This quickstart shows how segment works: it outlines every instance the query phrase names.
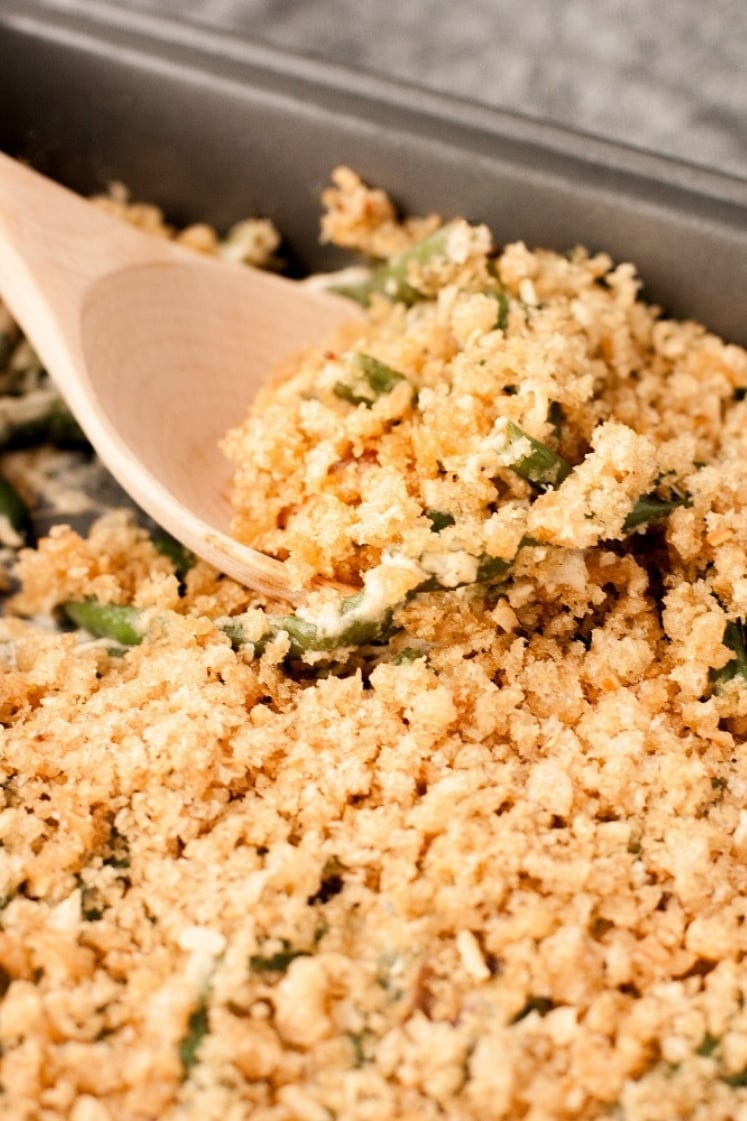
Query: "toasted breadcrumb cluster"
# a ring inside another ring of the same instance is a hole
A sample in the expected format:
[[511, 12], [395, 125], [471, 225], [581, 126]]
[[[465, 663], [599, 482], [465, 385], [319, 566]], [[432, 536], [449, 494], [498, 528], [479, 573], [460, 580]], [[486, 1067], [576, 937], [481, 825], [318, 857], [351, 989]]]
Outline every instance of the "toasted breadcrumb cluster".
[[277, 255], [281, 242], [280, 235], [270, 220], [263, 218], [250, 218], [239, 221], [221, 238], [213, 227], [203, 222], [194, 223], [179, 229], [167, 223], [160, 207], [150, 203], [133, 202], [127, 187], [120, 182], [110, 183], [107, 193], [93, 197], [92, 201], [101, 209], [156, 237], [173, 240], [186, 247], [209, 256], [218, 256], [227, 260], [263, 268], [273, 268], [282, 263]]
[[[577, 249], [565, 256], [516, 243], [496, 252], [483, 226], [400, 223], [387, 197], [340, 168], [326, 197], [325, 237], [375, 257], [364, 282], [370, 313], [269, 387], [225, 445], [236, 466], [236, 534], [286, 561], [299, 587], [319, 576], [351, 585], [351, 599], [317, 591], [294, 616], [200, 563], [182, 567], [126, 512], [108, 512], [85, 538], [62, 524], [17, 559], [18, 588], [0, 623], [4, 661], [1, 682], [0, 1114], [9, 1121], [601, 1121], [747, 1121], [747, 687], [743, 624], [747, 609], [747, 354], [692, 323], [673, 323], [641, 300], [633, 267]], [[51, 625], [66, 603], [89, 601], [133, 610], [142, 640], [130, 646]]]

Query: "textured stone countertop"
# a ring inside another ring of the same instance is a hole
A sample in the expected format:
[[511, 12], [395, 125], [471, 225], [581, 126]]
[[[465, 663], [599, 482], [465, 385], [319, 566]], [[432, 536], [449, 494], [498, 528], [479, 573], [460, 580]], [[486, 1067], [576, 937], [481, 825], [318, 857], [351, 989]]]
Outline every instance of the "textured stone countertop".
[[268, 43], [568, 126], [582, 131], [685, 160], [747, 179], [747, 0], [537, 0], [372, 0], [368, 5], [356, 0], [124, 0], [129, 6], [230, 30], [234, 29]]

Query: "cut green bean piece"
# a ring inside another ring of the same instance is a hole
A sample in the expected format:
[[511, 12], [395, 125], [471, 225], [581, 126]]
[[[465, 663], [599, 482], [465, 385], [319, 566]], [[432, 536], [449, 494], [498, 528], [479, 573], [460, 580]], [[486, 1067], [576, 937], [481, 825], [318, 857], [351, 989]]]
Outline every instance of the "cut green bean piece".
[[332, 391], [335, 397], [339, 397], [341, 401], [348, 401], [348, 405], [366, 405], [370, 408], [374, 401], [369, 397], [363, 397], [344, 381], [336, 381], [332, 387]]
[[433, 509], [429, 509], [425, 511], [426, 517], [430, 520], [433, 533], [439, 533], [444, 529], [454, 525], [457, 521], [450, 513], [440, 511]]
[[478, 565], [476, 582], [480, 584], [491, 584], [503, 580], [510, 570], [515, 562], [515, 558], [509, 559], [494, 557], [485, 554], [480, 557]]
[[209, 1030], [207, 999], [204, 994], [199, 999], [198, 1003], [191, 1013], [187, 1025], [186, 1033], [179, 1043], [179, 1056], [185, 1075], [199, 1060], [199, 1048], [202, 1041]]
[[739, 620], [727, 622], [722, 642], [734, 653], [734, 657], [727, 662], [722, 668], [710, 671], [710, 681], [715, 684], [724, 684], [738, 677], [747, 678], [747, 631], [744, 620]]
[[[272, 639], [284, 633], [289, 639], [288, 657], [300, 658], [307, 654], [330, 653], [347, 648], [356, 648], [386, 641], [392, 633], [393, 612], [420, 593], [454, 590], [452, 586], [445, 586], [436, 575], [427, 576], [397, 604], [383, 610], [376, 604], [376, 593], [364, 588], [339, 602], [337, 625], [328, 630], [320, 628], [314, 621], [297, 615], [267, 616], [267, 630], [258, 641], [248, 639], [239, 620], [233, 620], [220, 624], [220, 629], [230, 640], [235, 651], [251, 643], [259, 655]], [[72, 622], [98, 637], [104, 637], [128, 647], [141, 642], [146, 629], [140, 611], [135, 607], [123, 605], [106, 605], [91, 599], [63, 604], [63, 609]], [[475, 584], [494, 584], [503, 580], [515, 561], [484, 555], [478, 558]], [[367, 602], [372, 597], [375, 605], [372, 611], [367, 611]], [[528, 537], [519, 547], [533, 543]]]
[[373, 356], [363, 353], [357, 353], [352, 356], [351, 361], [356, 368], [361, 371], [372, 390], [377, 395], [388, 393], [400, 382], [407, 380], [403, 374]]
[[548, 411], [548, 419], [553, 427], [554, 435], [559, 439], [562, 425], [565, 418], [563, 407], [559, 402], [553, 400]]
[[327, 652], [344, 644], [340, 633], [333, 637], [320, 634], [318, 627], [310, 621], [292, 615], [280, 617], [273, 625], [272, 632], [275, 636], [280, 633], [286, 633], [290, 640], [289, 654], [293, 657], [298, 657], [305, 653], [314, 652]]
[[411, 664], [421, 659], [427, 658], [427, 651], [411, 647], [405, 647], [392, 658], [391, 664], [396, 665], [404, 665]]
[[[357, 594], [340, 603], [340, 626], [332, 633], [325, 633], [313, 622], [295, 615], [268, 617], [269, 627], [261, 639], [253, 642], [256, 653], [260, 654], [271, 640], [281, 635], [287, 635], [289, 642], [288, 657], [299, 658], [306, 654], [331, 653], [335, 650], [368, 645], [384, 638], [391, 624], [391, 611], [373, 618], [357, 617], [345, 623], [346, 605], [358, 598]], [[224, 623], [220, 628], [231, 640], [234, 649], [239, 649], [247, 644], [248, 640], [240, 623]]]
[[623, 524], [623, 529], [626, 533], [631, 532], [645, 524], [665, 517], [676, 508], [689, 505], [691, 500], [687, 497], [677, 497], [670, 499], [662, 499], [654, 493], [639, 498]]
[[[340, 619], [339, 627], [329, 634], [322, 631], [312, 622], [295, 615], [279, 617], [273, 621], [272, 630], [275, 634], [285, 632], [290, 640], [289, 655], [297, 657], [306, 653], [329, 652], [342, 648], [363, 646], [379, 641], [385, 636], [391, 625], [392, 611], [387, 611], [379, 615], [368, 616], [365, 612], [366, 588], [341, 600], [339, 613]], [[345, 621], [345, 616], [352, 617]]]
[[357, 353], [350, 357], [349, 361], [359, 376], [352, 385], [342, 381], [335, 383], [333, 391], [337, 397], [355, 405], [362, 404], [370, 407], [377, 398], [392, 391], [398, 384], [408, 379], [402, 374], [369, 354]]
[[[566, 479], [573, 469], [571, 464], [552, 450], [549, 446], [529, 435], [513, 422], [509, 421], [506, 426], [508, 451], [513, 447], [522, 452], [509, 466], [517, 474], [531, 484], [543, 488], [550, 486], [556, 487]], [[689, 505], [691, 500], [688, 496], [678, 496], [665, 500], [653, 492], [638, 499], [623, 524], [623, 531], [627, 534], [648, 523], [665, 517], [676, 508]], [[551, 417], [557, 429], [557, 410], [551, 411]], [[524, 452], [528, 442], [529, 450]]]
[[[410, 593], [410, 598], [418, 593], [445, 591], [452, 591], [458, 588], [473, 585], [490, 585], [502, 582], [513, 566], [518, 555], [518, 550], [514, 558], [508, 559], [483, 554], [476, 558], [477, 564], [475, 579], [452, 585], [446, 585], [435, 574], [428, 577]], [[531, 543], [528, 539], [520, 543], [519, 548]]]
[[695, 1053], [702, 1057], [710, 1057], [715, 1052], [719, 1045], [720, 1041], [719, 1037], [713, 1035], [708, 1031], [706, 1031], [700, 1044], [696, 1049]]
[[334, 385], [332, 390], [335, 396], [353, 405], [365, 404], [370, 407], [372, 403], [372, 398], [357, 394], [353, 388], [344, 382], [338, 381]]
[[412, 284], [413, 271], [440, 257], [447, 255], [450, 238], [459, 223], [453, 222], [441, 227], [425, 238], [379, 267], [361, 284], [337, 286], [331, 289], [367, 307], [373, 293], [380, 293], [392, 300], [409, 306], [425, 297]]
[[160, 535], [152, 537], [152, 543], [159, 554], [168, 558], [172, 563], [177, 577], [182, 580], [195, 564], [197, 559], [194, 553], [172, 537], [164, 535]]
[[551, 998], [543, 996], [530, 996], [523, 1007], [515, 1014], [511, 1021], [512, 1025], [524, 1019], [533, 1012], [537, 1012], [540, 1017], [544, 1017], [555, 1008], [555, 1004]]
[[549, 446], [529, 435], [511, 420], [506, 423], [507, 451], [515, 450], [516, 456], [508, 465], [514, 472], [531, 484], [541, 488], [558, 487], [572, 471], [572, 465], [552, 450]]
[[283, 938], [281, 949], [269, 954], [263, 954], [259, 953], [250, 955], [249, 960], [249, 967], [253, 972], [268, 973], [284, 973], [296, 958], [304, 956], [310, 956], [309, 951], [295, 949]]
[[30, 514], [26, 504], [17, 491], [8, 480], [0, 475], [0, 518], [6, 519], [12, 530], [23, 543], [27, 541], [31, 526]]
[[[295, 615], [283, 616], [268, 616], [268, 631], [255, 645], [257, 652], [261, 651], [274, 636], [284, 633], [290, 638], [289, 656], [298, 658], [307, 653], [331, 652], [341, 648], [362, 646], [381, 640], [390, 629], [392, 612], [388, 611], [370, 617], [361, 611], [366, 593], [365, 589], [341, 600], [339, 611], [340, 625], [331, 633], [325, 633], [313, 622]], [[106, 638], [126, 646], [138, 645], [142, 640], [146, 631], [141, 610], [129, 605], [103, 604], [93, 598], [81, 601], [63, 603], [62, 608], [70, 620], [96, 637]], [[247, 644], [248, 640], [239, 622], [226, 622], [219, 627], [230, 639], [235, 650]]]
[[734, 1074], [726, 1075], [719, 1075], [721, 1081], [731, 1088], [738, 1088], [747, 1087], [747, 1067]]
[[493, 327], [494, 330], [506, 330], [510, 308], [509, 298], [504, 290], [491, 290], [485, 293], [496, 300], [498, 306], [496, 320]]
[[81, 601], [70, 601], [63, 604], [62, 609], [71, 621], [97, 638], [105, 638], [126, 646], [139, 645], [145, 634], [140, 610], [132, 605], [104, 604], [92, 598]]
[[487, 270], [495, 281], [495, 286], [484, 290], [484, 294], [495, 299], [497, 304], [497, 315], [493, 330], [506, 330], [511, 304], [509, 294], [504, 287], [497, 261], [493, 259], [488, 261]]
[[[249, 641], [240, 622], [229, 622], [221, 625], [220, 629], [231, 641], [232, 648], [236, 651], [247, 645]], [[270, 636], [269, 634], [264, 636], [260, 642], [253, 645], [263, 647], [266, 643]]]

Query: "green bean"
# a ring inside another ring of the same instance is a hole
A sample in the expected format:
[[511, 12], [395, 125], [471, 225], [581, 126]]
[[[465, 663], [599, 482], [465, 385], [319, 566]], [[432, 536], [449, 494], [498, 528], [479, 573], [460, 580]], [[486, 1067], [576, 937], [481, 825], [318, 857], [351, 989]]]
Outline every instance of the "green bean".
[[572, 471], [572, 465], [556, 453], [547, 445], [531, 436], [512, 421], [508, 421], [505, 428], [506, 440], [506, 452], [516, 451], [516, 458], [507, 464], [515, 473], [528, 482], [540, 488], [555, 487], [564, 481]]
[[487, 263], [487, 271], [494, 278], [495, 286], [485, 290], [485, 294], [495, 299], [498, 306], [496, 320], [493, 326], [493, 330], [505, 330], [508, 324], [508, 318], [511, 307], [511, 301], [509, 295], [504, 286], [497, 260], [489, 259]]
[[545, 1016], [556, 1007], [552, 999], [544, 996], [530, 996], [524, 1005], [512, 1018], [511, 1023], [514, 1024], [519, 1022], [535, 1011], [541, 1017]]
[[747, 1087], [747, 1066], [741, 1070], [733, 1074], [719, 1074], [719, 1079], [731, 1088], [740, 1088]]
[[[379, 592], [367, 587], [339, 601], [337, 626], [327, 632], [312, 620], [299, 615], [268, 615], [266, 631], [259, 640], [249, 640], [239, 620], [230, 620], [220, 625], [220, 629], [231, 641], [235, 650], [252, 642], [256, 653], [261, 653], [272, 639], [284, 633], [289, 640], [288, 657], [299, 658], [306, 654], [329, 653], [346, 648], [366, 646], [387, 640], [392, 633], [394, 611], [420, 593], [454, 590], [455, 585], [445, 585], [437, 574], [427, 574], [424, 568], [423, 579], [398, 603], [382, 610], [379, 605]], [[83, 601], [68, 601], [61, 607], [70, 620], [96, 637], [103, 637], [128, 647], [141, 642], [147, 629], [141, 612], [133, 606], [105, 604], [91, 598]], [[505, 579], [515, 560], [484, 555], [476, 558], [475, 578], [455, 586], [495, 584]], [[534, 545], [534, 541], [527, 537], [520, 542], [519, 548]]]
[[[289, 642], [288, 657], [299, 658], [306, 654], [321, 653], [331, 653], [338, 650], [369, 645], [385, 637], [391, 624], [391, 612], [386, 612], [380, 616], [370, 619], [355, 619], [332, 634], [326, 634], [314, 623], [295, 615], [269, 617], [270, 626], [263, 637], [253, 644], [257, 653], [261, 653], [269, 641], [282, 634], [287, 635]], [[235, 650], [243, 646], [248, 642], [240, 624], [226, 623], [219, 628], [230, 637]]]
[[[383, 637], [391, 621], [391, 611], [371, 619], [357, 614], [345, 624], [343, 620], [363, 604], [364, 591], [341, 600], [340, 610], [341, 626], [334, 634], [325, 634], [312, 622], [295, 615], [268, 617], [269, 626], [261, 641], [255, 644], [260, 652], [274, 636], [284, 633], [290, 638], [289, 657], [299, 657], [306, 653], [329, 652], [342, 648], [366, 645]], [[147, 630], [141, 611], [130, 605], [103, 604], [92, 598], [81, 601], [66, 601], [61, 608], [71, 621], [94, 636], [108, 639], [126, 646], [138, 645], [142, 640]], [[235, 649], [249, 642], [239, 622], [228, 622], [219, 628], [231, 639]]]
[[407, 646], [400, 650], [391, 660], [391, 664], [396, 665], [406, 665], [427, 657], [427, 653], [425, 650]]
[[447, 254], [450, 238], [460, 223], [450, 222], [374, 270], [370, 276], [360, 284], [335, 286], [333, 290], [367, 307], [373, 293], [380, 293], [392, 300], [409, 306], [423, 298], [422, 294], [412, 283], [414, 271], [434, 260]]
[[181, 581], [195, 564], [197, 559], [194, 553], [172, 537], [165, 535], [156, 535], [151, 538], [153, 544], [158, 553], [170, 560], [174, 568], [176, 575]]
[[[131, 605], [113, 604], [103, 604], [92, 596], [82, 601], [68, 601], [62, 605], [62, 610], [71, 621], [97, 638], [106, 638], [125, 647], [137, 645], [142, 641], [147, 629], [140, 611]], [[179, 542], [164, 533], [151, 537], [155, 549], [172, 562], [177, 577], [182, 581], [196, 561], [196, 556]]]
[[739, 676], [747, 679], [747, 628], [744, 620], [740, 619], [735, 621], [729, 621], [726, 625], [722, 642], [735, 655], [724, 666], [717, 670], [713, 669], [710, 672], [710, 679], [713, 684], [722, 685]]
[[474, 585], [488, 586], [503, 582], [513, 566], [521, 548], [535, 544], [531, 538], [523, 538], [519, 544], [516, 555], [511, 559], [491, 556], [485, 553], [473, 558], [477, 562], [475, 578], [455, 585], [447, 585], [442, 582], [437, 575], [430, 575], [410, 593], [410, 597], [416, 594], [427, 592], [450, 591], [463, 587]]
[[281, 940], [282, 949], [267, 954], [257, 953], [249, 956], [249, 967], [253, 972], [268, 973], [284, 973], [295, 959], [302, 956], [310, 956], [309, 951], [305, 950], [294, 949], [286, 939]]
[[[95, 637], [108, 639], [125, 647], [141, 644], [147, 630], [141, 610], [131, 605], [123, 604], [102, 603], [92, 596], [80, 601], [67, 601], [60, 606], [69, 620]], [[177, 542], [165, 536], [159, 536], [152, 539], [157, 550], [171, 560], [180, 579], [195, 562], [194, 554]]]
[[[365, 646], [381, 640], [387, 636], [391, 627], [392, 609], [371, 615], [366, 614], [366, 599], [370, 594], [365, 588], [339, 601], [339, 626], [331, 633], [326, 633], [313, 622], [298, 615], [268, 616], [269, 626], [266, 634], [258, 645], [260, 652], [272, 638], [282, 634], [287, 635], [289, 640], [288, 656], [297, 658], [309, 653], [330, 653], [344, 648]], [[240, 627], [232, 623], [221, 627], [228, 634], [235, 646], [242, 645], [246, 640]]]
[[426, 517], [430, 520], [433, 533], [439, 533], [444, 529], [449, 527], [455, 524], [456, 520], [450, 513], [428, 508], [425, 512]]
[[199, 1048], [202, 1041], [209, 1031], [209, 1025], [207, 999], [207, 993], [202, 993], [199, 998], [189, 1017], [185, 1035], [180, 1041], [178, 1046], [179, 1056], [185, 1076], [189, 1071], [199, 1060]]
[[554, 434], [556, 438], [560, 437], [562, 423], [565, 418], [563, 407], [558, 401], [552, 401], [548, 411], [548, 420], [552, 426]]
[[[309, 654], [328, 654], [347, 648], [356, 648], [386, 641], [392, 633], [394, 612], [418, 594], [452, 591], [457, 587], [494, 585], [502, 583], [508, 576], [521, 549], [538, 545], [532, 537], [524, 536], [513, 558], [496, 557], [485, 554], [472, 558], [477, 563], [472, 577], [458, 584], [446, 584], [437, 573], [427, 572], [428, 556], [420, 559], [423, 577], [400, 602], [382, 610], [378, 602], [378, 592], [367, 587], [339, 601], [336, 625], [326, 630], [310, 619], [298, 614], [268, 616], [266, 632], [257, 640], [249, 640], [239, 620], [230, 620], [219, 625], [237, 650], [251, 642], [259, 655], [271, 640], [281, 635], [288, 636], [288, 657], [299, 658]], [[64, 610], [71, 620], [97, 637], [104, 637], [127, 646], [140, 643], [147, 628], [138, 609], [127, 605], [106, 605], [90, 600], [64, 604]], [[536, 483], [566, 477], [563, 469], [572, 470], [568, 464], [540, 442], [526, 436], [518, 426], [513, 425], [511, 434], [516, 444], [528, 440], [531, 449], [512, 464], [513, 468]], [[725, 641], [739, 656], [717, 674], [717, 680], [727, 680], [738, 672], [747, 675], [747, 654], [734, 644], [743, 634], [730, 623]], [[663, 501], [646, 495], [634, 508], [630, 516], [636, 526], [654, 516], [664, 516]], [[436, 533], [454, 523], [453, 516], [437, 511], [427, 511]]]
[[623, 523], [624, 532], [629, 533], [645, 524], [665, 517], [676, 508], [689, 505], [691, 500], [687, 497], [677, 497], [670, 499], [661, 498], [653, 492], [638, 499], [634, 506]]
[[364, 404], [370, 408], [376, 398], [391, 392], [396, 385], [407, 380], [403, 374], [370, 355], [362, 353], [356, 353], [350, 357], [349, 362], [361, 376], [357, 378], [354, 385], [339, 381], [333, 387], [333, 392], [337, 397], [355, 405]]
[[105, 604], [91, 597], [81, 601], [69, 601], [62, 604], [62, 609], [71, 621], [97, 638], [105, 638], [127, 647], [137, 645], [142, 641], [146, 630], [141, 611], [132, 605]]
[[510, 302], [508, 296], [505, 291], [489, 289], [486, 294], [494, 298], [498, 304], [496, 319], [492, 330], [505, 330], [508, 323], [508, 317], [510, 309]]
[[[517, 557], [510, 559], [490, 556], [484, 553], [478, 560], [477, 577], [476, 582], [483, 585], [492, 584], [501, 581], [507, 576]], [[518, 552], [523, 546], [534, 544], [528, 539], [523, 539], [520, 543]]]
[[[239, 621], [231, 621], [221, 625], [220, 629], [230, 640], [234, 650], [238, 650], [248, 644], [250, 640], [248, 639], [242, 626]], [[258, 647], [262, 650], [271, 636], [267, 631], [262, 638], [258, 643], [254, 643], [256, 652]]]
[[[521, 442], [528, 441], [531, 450], [507, 465], [517, 474], [537, 487], [558, 486], [573, 470], [570, 463], [558, 455], [548, 446], [525, 433], [517, 424], [508, 421], [506, 428], [508, 438], [507, 447], [521, 449]], [[655, 491], [638, 498], [623, 524], [623, 532], [629, 533], [652, 521], [661, 519], [679, 507], [689, 505], [691, 500], [688, 496], [678, 496], [668, 499], [661, 498]]]
[[694, 1053], [702, 1057], [710, 1057], [718, 1047], [720, 1042], [720, 1037], [712, 1035], [710, 1031], [706, 1030], [702, 1040]]
[[17, 491], [8, 480], [0, 475], [0, 518], [6, 519], [15, 535], [24, 543], [27, 541], [31, 527], [30, 513], [26, 504]]
[[289, 654], [293, 657], [298, 657], [306, 653], [324, 652], [329, 653], [339, 649], [369, 645], [383, 636], [392, 616], [388, 613], [381, 617], [369, 620], [357, 619], [342, 627], [337, 633], [323, 634], [315, 624], [292, 615], [281, 617], [273, 627], [276, 632], [285, 632], [290, 640]]

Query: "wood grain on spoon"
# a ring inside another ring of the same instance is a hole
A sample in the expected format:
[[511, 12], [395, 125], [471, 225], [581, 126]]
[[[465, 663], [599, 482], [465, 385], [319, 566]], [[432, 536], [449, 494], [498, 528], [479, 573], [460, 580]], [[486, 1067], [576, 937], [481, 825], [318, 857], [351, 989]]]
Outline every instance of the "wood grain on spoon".
[[12, 159], [0, 153], [0, 296], [22, 327], [103, 462], [125, 490], [158, 524], [212, 565], [251, 588], [279, 598], [298, 601], [300, 593], [290, 585], [284, 564], [236, 541], [230, 534], [230, 466], [217, 446], [226, 431], [241, 420], [251, 399], [281, 359], [323, 339], [329, 331], [360, 314], [349, 301], [258, 270], [201, 257], [170, 242], [142, 233]]

